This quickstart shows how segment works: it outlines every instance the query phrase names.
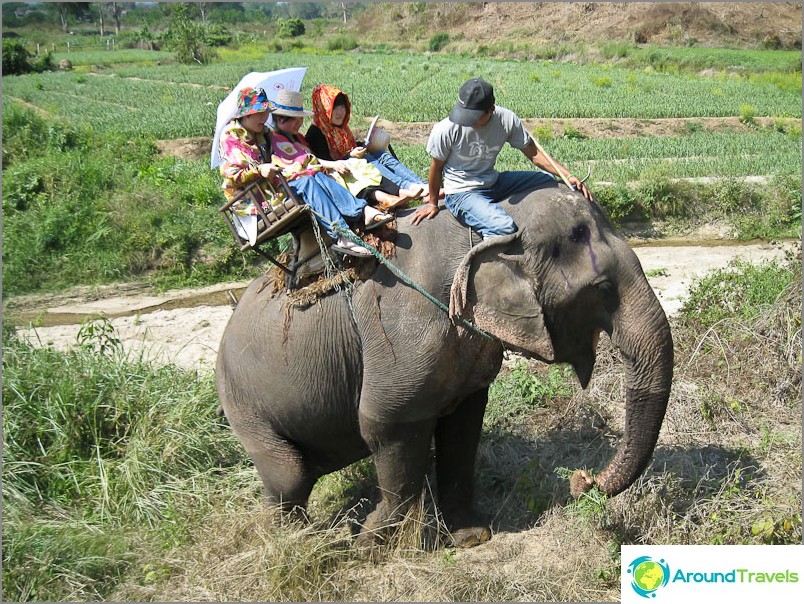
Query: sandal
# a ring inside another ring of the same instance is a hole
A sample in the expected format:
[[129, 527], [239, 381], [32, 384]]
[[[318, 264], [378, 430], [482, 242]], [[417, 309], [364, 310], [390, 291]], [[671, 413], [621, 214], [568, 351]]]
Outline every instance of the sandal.
[[372, 253], [366, 248], [356, 244], [342, 237], [330, 247], [333, 251], [349, 255], [360, 258], [372, 257]]
[[394, 221], [395, 217], [392, 215], [385, 213], [379, 212], [372, 218], [369, 224], [365, 225], [364, 230], [369, 231], [373, 230], [379, 227]]

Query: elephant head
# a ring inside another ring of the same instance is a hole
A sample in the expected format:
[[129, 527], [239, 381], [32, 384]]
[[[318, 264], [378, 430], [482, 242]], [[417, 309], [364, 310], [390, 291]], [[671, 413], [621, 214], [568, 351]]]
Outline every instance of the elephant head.
[[625, 366], [627, 387], [625, 429], [618, 449], [608, 466], [593, 479], [578, 471], [571, 481], [572, 494], [576, 496], [596, 484], [606, 494], [615, 495], [632, 484], [649, 463], [663, 421], [670, 390], [673, 367], [673, 344], [667, 318], [645, 277], [637, 257], [597, 205], [574, 194], [553, 192], [539, 191], [505, 206], [520, 228], [514, 235], [487, 239], [472, 249], [459, 266], [451, 290], [450, 313], [472, 321], [477, 327], [500, 339], [507, 347], [526, 356], [552, 363], [571, 363], [584, 389], [591, 379], [600, 331], [606, 331], [620, 352]]

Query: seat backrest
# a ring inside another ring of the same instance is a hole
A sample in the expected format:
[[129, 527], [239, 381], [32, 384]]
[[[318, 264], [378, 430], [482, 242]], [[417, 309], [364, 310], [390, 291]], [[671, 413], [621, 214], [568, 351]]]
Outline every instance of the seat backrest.
[[[311, 221], [310, 210], [288, 185], [286, 180], [280, 173], [274, 183], [261, 178], [250, 184], [236, 197], [226, 202], [220, 210], [240, 249], [244, 251], [303, 226], [304, 221]], [[257, 237], [253, 246], [243, 235], [244, 228], [239, 229], [235, 226], [243, 223], [236, 210], [244, 207], [252, 207], [256, 210], [257, 224]]]

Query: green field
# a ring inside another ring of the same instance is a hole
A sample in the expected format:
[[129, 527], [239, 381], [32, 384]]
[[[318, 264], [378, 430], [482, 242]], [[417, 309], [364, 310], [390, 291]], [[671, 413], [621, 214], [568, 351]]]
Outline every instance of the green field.
[[[456, 89], [470, 76], [484, 77], [496, 85], [499, 103], [517, 112], [522, 118], [624, 118], [715, 117], [740, 115], [744, 105], [751, 105], [756, 116], [801, 117], [801, 77], [793, 75], [798, 87], [771, 82], [754, 82], [744, 78], [719, 78], [661, 73], [601, 66], [404, 55], [365, 54], [359, 55], [266, 54], [262, 61], [195, 66], [175, 65], [151, 66], [122, 65], [110, 67], [97, 74], [52, 73], [3, 79], [4, 95], [22, 99], [54, 113], [94, 123], [98, 127], [151, 132], [158, 138], [207, 135], [214, 126], [216, 107], [227, 92], [210, 86], [233, 87], [245, 73], [297, 66], [309, 67], [302, 91], [308, 96], [316, 84], [329, 81], [345, 90], [353, 100], [356, 117], [380, 114], [390, 121], [434, 122], [442, 118], [450, 110]], [[199, 88], [180, 85], [199, 84]]]
[[[564, 134], [545, 136], [539, 127], [533, 131], [545, 148], [574, 172], [584, 174], [591, 168], [590, 183], [615, 221], [637, 217], [661, 219], [673, 214], [709, 221], [713, 198], [723, 197], [720, 184], [694, 193], [666, 188], [666, 181], [688, 178], [740, 179], [757, 175], [774, 184], [745, 192], [727, 208], [748, 214], [736, 231], [739, 237], [788, 236], [800, 229], [801, 117], [801, 72], [791, 67], [792, 52], [666, 49], [660, 71], [639, 54], [649, 50], [627, 49], [631, 61], [641, 61], [639, 68], [612, 63], [561, 63], [405, 53], [263, 52], [255, 58], [253, 47], [246, 48], [249, 58], [203, 65], [155, 64], [165, 52], [130, 51], [74, 53], [82, 69], [3, 77], [4, 290], [5, 294], [148, 276], [164, 285], [204, 284], [225, 278], [243, 278], [249, 271], [232, 251], [224, 224], [215, 218], [220, 179], [204, 158], [188, 161], [156, 156], [153, 140], [213, 136], [218, 104], [245, 73], [300, 66], [308, 68], [301, 92], [308, 97], [316, 83], [327, 82], [343, 88], [354, 101], [353, 124], [362, 125], [374, 114], [399, 124], [431, 124], [447, 115], [460, 83], [475, 75], [494, 82], [498, 102], [527, 119], [551, 120], [563, 124]], [[642, 124], [662, 118], [678, 121], [673, 135], [610, 136], [605, 123], [623, 119]], [[422, 141], [395, 141], [394, 150], [416, 172], [425, 177], [430, 163]], [[725, 71], [707, 75], [666, 67], [696, 60], [702, 65], [741, 65], [740, 75]], [[529, 169], [521, 153], [506, 147], [498, 160], [498, 169]], [[577, 133], [572, 121], [583, 118], [601, 119], [600, 132]], [[719, 129], [704, 120], [732, 117], [746, 123], [741, 129]], [[621, 189], [638, 182], [663, 187], [660, 203], [651, 188]], [[621, 187], [612, 193], [596, 188], [599, 182]], [[193, 220], [180, 219], [192, 207]]]

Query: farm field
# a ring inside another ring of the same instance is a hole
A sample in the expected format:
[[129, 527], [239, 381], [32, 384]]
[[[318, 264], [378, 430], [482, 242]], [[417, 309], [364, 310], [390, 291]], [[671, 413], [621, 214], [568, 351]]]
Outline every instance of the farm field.
[[[245, 452], [219, 417], [213, 375], [123, 356], [109, 322], [86, 323], [67, 353], [17, 340], [4, 303], [3, 358], [3, 600], [228, 601], [618, 601], [622, 543], [788, 544], [801, 542], [801, 313], [800, 251], [782, 262], [732, 266], [693, 284], [690, 299], [672, 320], [677, 366], [668, 414], [652, 464], [632, 488], [613, 499], [568, 499], [566, 470], [584, 466], [601, 467], [622, 431], [622, 361], [604, 334], [590, 389], [581, 390], [568, 368], [511, 359], [492, 387], [479, 455], [478, 505], [493, 514], [496, 534], [490, 543], [466, 552], [432, 545], [437, 519], [429, 490], [411, 530], [369, 562], [348, 546], [376, 494], [373, 467], [365, 461], [323, 478], [312, 495], [309, 523], [275, 522], [260, 508], [260, 482]], [[338, 85], [352, 96], [356, 132], [378, 113], [388, 122], [398, 156], [422, 176], [430, 163], [424, 147], [431, 124], [447, 115], [460, 84], [471, 76], [494, 82], [499, 103], [522, 116], [548, 151], [578, 174], [591, 167], [590, 188], [614, 221], [654, 240], [706, 228], [718, 238], [797, 239], [801, 231], [801, 53], [684, 48], [666, 51], [680, 61], [718, 66], [706, 73], [628, 67], [628, 63], [577, 64], [404, 53], [265, 53], [261, 58], [194, 66], [153, 64], [166, 53], [129, 52], [116, 61], [104, 53], [73, 53], [77, 70], [3, 77], [3, 298], [84, 287], [89, 298], [95, 286], [146, 281], [158, 288], [193, 287], [251, 278], [265, 268], [237, 251], [219, 215], [220, 179], [205, 155], [188, 159], [158, 154], [155, 141], [212, 137], [217, 105], [244, 73], [307, 65], [302, 91], [306, 98], [320, 81]], [[527, 169], [521, 153], [505, 148], [499, 169]], [[611, 134], [627, 123], [640, 125], [633, 134]]]
[[[690, 121], [687, 136], [648, 137], [637, 140], [578, 140], [570, 136], [544, 143], [574, 170], [587, 161], [595, 163], [594, 180], [621, 182], [638, 180], [645, 171], [658, 166], [673, 178], [789, 174], [800, 173], [801, 73], [754, 81], [751, 77], [680, 75], [602, 66], [381, 54], [340, 55], [268, 54], [260, 61], [194, 66], [172, 65], [142, 67], [125, 64], [105, 68], [96, 73], [56, 73], [4, 78], [4, 106], [18, 99], [51, 115], [90, 125], [98, 132], [112, 131], [133, 136], [149, 135], [156, 139], [211, 136], [217, 105], [243, 74], [253, 70], [265, 71], [299, 65], [309, 67], [302, 89], [307, 96], [317, 82], [329, 82], [342, 87], [354, 101], [354, 124], [358, 127], [376, 113], [393, 123], [435, 122], [448, 113], [456, 89], [472, 74], [487, 78], [497, 85], [498, 102], [526, 118], [557, 119], [590, 118], [647, 120], [661, 118], [699, 118], [742, 116], [748, 124], [757, 117], [777, 118], [777, 129], [749, 129], [739, 134], [702, 131], [701, 125]], [[428, 160], [422, 147], [401, 150], [402, 155], [419, 173], [425, 173]], [[501, 157], [504, 170], [516, 166], [520, 157], [509, 150]]]
[[[756, 116], [801, 117], [801, 72], [761, 81], [735, 76], [678, 75], [602, 66], [437, 57], [398, 54], [324, 55], [267, 53], [263, 60], [202, 66], [169, 65], [140, 67], [125, 65], [108, 67], [96, 74], [53, 73], [4, 79], [4, 92], [59, 115], [72, 116], [96, 122], [100, 128], [121, 128], [125, 131], [148, 131], [159, 137], [208, 135], [217, 104], [245, 73], [299, 66], [308, 67], [302, 91], [307, 97], [318, 82], [332, 82], [343, 88], [352, 98], [356, 117], [369, 117], [378, 114], [391, 121], [436, 122], [449, 112], [456, 89], [469, 77], [484, 77], [497, 86], [498, 100], [524, 118], [623, 117], [639, 118], [740, 116], [748, 105]], [[176, 124], [170, 124], [179, 114], [171, 107], [180, 104], [187, 117]], [[139, 119], [116, 124], [115, 119], [128, 112]], [[181, 84], [200, 85], [191, 91]]]

